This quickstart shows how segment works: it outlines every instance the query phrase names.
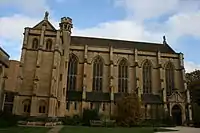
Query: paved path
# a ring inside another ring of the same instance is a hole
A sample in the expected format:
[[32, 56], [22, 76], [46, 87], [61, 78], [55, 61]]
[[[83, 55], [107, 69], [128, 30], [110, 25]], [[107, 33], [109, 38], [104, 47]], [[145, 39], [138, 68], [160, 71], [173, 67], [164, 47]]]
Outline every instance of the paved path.
[[[200, 133], [200, 128], [188, 127], [175, 127], [173, 128], [166, 128], [169, 129], [174, 129], [179, 131], [175, 131], [171, 132], [173, 131], [167, 132], [164, 133]], [[159, 133], [161, 132], [156, 132]]]
[[59, 133], [59, 131], [65, 126], [62, 125], [58, 125], [60, 126], [56, 126], [49, 130], [48, 133]]

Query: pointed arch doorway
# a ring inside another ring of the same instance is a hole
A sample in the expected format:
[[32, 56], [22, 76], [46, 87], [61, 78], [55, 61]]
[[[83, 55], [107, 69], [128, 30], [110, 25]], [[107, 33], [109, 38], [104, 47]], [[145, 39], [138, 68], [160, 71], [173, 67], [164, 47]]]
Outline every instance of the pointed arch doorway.
[[179, 105], [174, 105], [172, 108], [172, 115], [174, 123], [178, 126], [182, 125], [182, 113], [181, 109]]

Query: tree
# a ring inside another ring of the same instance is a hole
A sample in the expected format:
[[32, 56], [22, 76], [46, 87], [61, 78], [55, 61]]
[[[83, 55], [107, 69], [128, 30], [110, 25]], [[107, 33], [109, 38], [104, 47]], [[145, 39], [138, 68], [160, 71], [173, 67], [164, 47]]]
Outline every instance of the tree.
[[188, 84], [188, 88], [190, 91], [191, 96], [192, 100], [192, 103], [196, 103], [200, 104], [200, 70], [196, 70], [190, 73], [186, 73], [186, 79]]
[[200, 70], [195, 70], [195, 71], [188, 73], [186, 73], [186, 78], [187, 82], [189, 85], [194, 83], [195, 82], [200, 81]]
[[140, 121], [142, 116], [141, 105], [140, 100], [139, 102], [138, 96], [134, 93], [130, 93], [132, 94], [127, 94], [122, 96], [121, 98], [116, 101], [116, 105], [115, 114], [117, 124], [119, 124], [121, 126], [129, 126], [127, 127], [138, 125], [138, 124]]
[[193, 121], [195, 125], [196, 126], [200, 126], [200, 118], [199, 120], [200, 116], [199, 114], [200, 108], [200, 70], [196, 70], [190, 73], [186, 73], [186, 77], [188, 85], [188, 89], [190, 90], [190, 93], [192, 101], [193, 117]]

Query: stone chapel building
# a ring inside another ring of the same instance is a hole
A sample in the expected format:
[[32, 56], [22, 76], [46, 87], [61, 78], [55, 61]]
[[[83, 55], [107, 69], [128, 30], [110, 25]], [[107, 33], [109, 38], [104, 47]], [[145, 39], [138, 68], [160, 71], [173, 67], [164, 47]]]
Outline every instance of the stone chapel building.
[[58, 117], [71, 116], [82, 113], [84, 108], [98, 109], [100, 113], [107, 115], [112, 115], [116, 99], [124, 93], [136, 92], [141, 100], [146, 111], [145, 118], [150, 119], [160, 112], [156, 111], [151, 113], [147, 110], [162, 108], [169, 111], [169, 114], [182, 123], [187, 119], [191, 120], [192, 116], [191, 112], [190, 97], [185, 80], [184, 59], [182, 53], [176, 53], [167, 43], [165, 37], [162, 43], [158, 44], [154, 43], [118, 40], [76, 36], [71, 36], [71, 29], [73, 28], [72, 19], [68, 17], [61, 18], [60, 29], [55, 29], [48, 19], [48, 14], [46, 11], [44, 19], [32, 28], [26, 27], [24, 33], [24, 37], [19, 68], [18, 81], [16, 89], [16, 93], [13, 106], [13, 114], [19, 115]]

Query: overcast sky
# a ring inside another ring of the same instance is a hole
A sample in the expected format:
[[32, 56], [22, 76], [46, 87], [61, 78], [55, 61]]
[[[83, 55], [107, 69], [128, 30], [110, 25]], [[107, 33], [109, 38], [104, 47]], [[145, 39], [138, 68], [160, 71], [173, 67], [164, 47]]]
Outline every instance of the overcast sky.
[[61, 17], [68, 16], [72, 18], [74, 26], [72, 35], [100, 37], [118, 39], [140, 41], [148, 41], [162, 43], [162, 36], [165, 35], [168, 43], [176, 52], [183, 52], [185, 59], [185, 67], [187, 72], [190, 72], [196, 69], [200, 69], [200, 46], [200, 0], [0, 0], [0, 46], [4, 48], [11, 56], [11, 59], [15, 59], [19, 60], [21, 50], [24, 27], [32, 27], [42, 20], [46, 10], [50, 13], [50, 22], [57, 28]]

